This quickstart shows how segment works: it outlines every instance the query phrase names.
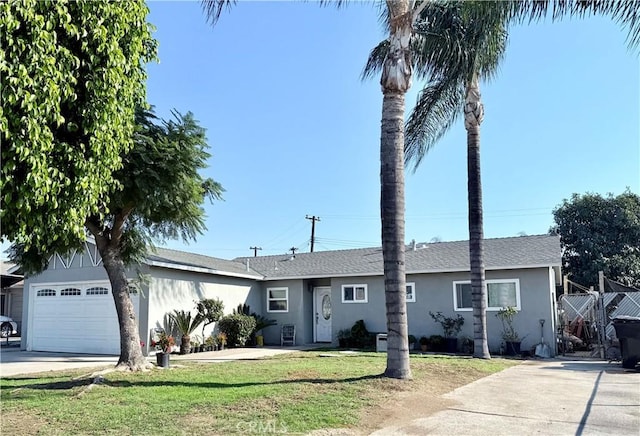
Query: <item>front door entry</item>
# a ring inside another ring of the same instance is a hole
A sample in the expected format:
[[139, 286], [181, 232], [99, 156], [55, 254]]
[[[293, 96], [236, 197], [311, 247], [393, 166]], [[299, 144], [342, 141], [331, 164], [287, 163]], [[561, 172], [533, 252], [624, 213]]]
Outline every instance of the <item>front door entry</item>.
[[318, 287], [314, 289], [315, 299], [314, 299], [315, 321], [315, 342], [332, 342], [331, 318], [332, 314], [331, 305], [331, 287]]

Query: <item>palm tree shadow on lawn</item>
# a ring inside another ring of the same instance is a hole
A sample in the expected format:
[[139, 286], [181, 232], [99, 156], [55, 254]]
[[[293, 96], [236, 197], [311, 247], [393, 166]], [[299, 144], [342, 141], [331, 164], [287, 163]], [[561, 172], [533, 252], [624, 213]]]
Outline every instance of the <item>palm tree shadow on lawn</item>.
[[[102, 380], [99, 384], [111, 387], [119, 388], [140, 387], [174, 387], [178, 386], [207, 388], [214, 389], [235, 388], [257, 386], [263, 386], [298, 383], [326, 384], [349, 383], [367, 380], [383, 379], [383, 374], [369, 375], [357, 377], [351, 377], [342, 379], [322, 378], [310, 378], [290, 379], [265, 382], [227, 383], [207, 382], [203, 383], [199, 382], [175, 381], [111, 381], [107, 379]], [[72, 389], [78, 387], [90, 385], [94, 379], [90, 377], [76, 380], [37, 384], [17, 386], [13, 390], [22, 389], [45, 390], [57, 390]], [[7, 378], [7, 380], [25, 380], [16, 378], [11, 379]]]

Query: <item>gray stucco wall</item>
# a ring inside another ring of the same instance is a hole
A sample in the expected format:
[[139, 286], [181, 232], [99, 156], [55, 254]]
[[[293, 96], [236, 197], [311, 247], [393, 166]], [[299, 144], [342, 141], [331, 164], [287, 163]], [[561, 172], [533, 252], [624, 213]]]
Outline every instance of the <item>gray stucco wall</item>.
[[[151, 271], [151, 282], [149, 286], [149, 303], [148, 324], [146, 336], [150, 336], [150, 329], [157, 327], [166, 328], [164, 324], [165, 315], [176, 310], [183, 310], [195, 312], [195, 302], [202, 299], [217, 298], [224, 302], [224, 314], [229, 314], [241, 304], [249, 304], [251, 312], [262, 313], [264, 308], [259, 284], [252, 280], [248, 279], [153, 267]], [[205, 337], [218, 327], [214, 324], [206, 326]], [[202, 327], [198, 327], [194, 334], [202, 337]]]
[[[279, 345], [281, 328], [283, 324], [294, 324], [296, 327], [296, 345], [313, 342], [313, 336], [311, 320], [312, 308], [312, 293], [308, 287], [308, 282], [303, 280], [282, 280], [265, 282], [261, 284], [261, 296], [264, 306], [264, 317], [275, 320], [278, 324], [267, 328], [263, 330], [265, 344], [272, 345]], [[269, 288], [288, 288], [288, 312], [268, 312], [267, 299], [267, 292]]]
[[[516, 317], [514, 325], [522, 338], [522, 350], [528, 350], [540, 341], [540, 328], [539, 319], [545, 319], [545, 328], [544, 335], [546, 342], [554, 349], [554, 318], [551, 295], [553, 291], [548, 268], [493, 271], [486, 271], [486, 279], [519, 279], [520, 286], [521, 310]], [[411, 275], [407, 277], [407, 282], [415, 282], [416, 302], [407, 302], [407, 310], [409, 333], [417, 337], [443, 334], [440, 324], [434, 322], [428, 313], [441, 311], [444, 315], [450, 317], [459, 314], [466, 319], [459, 337], [467, 336], [472, 337], [473, 327], [472, 312], [454, 311], [453, 294], [453, 282], [469, 280], [469, 273], [443, 273], [436, 274]], [[338, 330], [349, 329], [358, 320], [363, 319], [370, 332], [386, 332], [386, 321], [383, 277], [355, 277], [346, 279], [337, 277], [331, 281], [332, 293], [333, 325], [334, 340]], [[487, 324], [489, 347], [495, 354], [500, 348], [502, 327], [495, 310], [487, 311]], [[350, 284], [366, 284], [368, 288], [368, 303], [342, 303], [342, 286]]]

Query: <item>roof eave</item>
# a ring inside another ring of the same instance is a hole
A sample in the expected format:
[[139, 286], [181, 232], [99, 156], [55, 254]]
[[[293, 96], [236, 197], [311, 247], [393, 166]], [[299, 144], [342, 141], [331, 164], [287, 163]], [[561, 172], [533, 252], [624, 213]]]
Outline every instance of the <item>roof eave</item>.
[[251, 279], [254, 280], [260, 280], [264, 278], [260, 273], [251, 274], [250, 272], [242, 273], [232, 272], [188, 265], [169, 263], [168, 262], [152, 261], [147, 260], [145, 263], [151, 267], [155, 267], [171, 269], [215, 275], [231, 277]]
[[[329, 274], [308, 275], [288, 276], [272, 276], [264, 275], [261, 281], [292, 280], [319, 279], [330, 278], [363, 277], [384, 276], [383, 272], [364, 272], [360, 273], [351, 273]], [[535, 269], [540, 268], [559, 267], [561, 266], [560, 262], [556, 263], [547, 263], [526, 265], [498, 266], [486, 267], [485, 271], [507, 270], [526, 269]], [[438, 269], [412, 270], [406, 272], [407, 275], [412, 274], [431, 274], [444, 273], [467, 272], [471, 271], [467, 268], [442, 268]]]

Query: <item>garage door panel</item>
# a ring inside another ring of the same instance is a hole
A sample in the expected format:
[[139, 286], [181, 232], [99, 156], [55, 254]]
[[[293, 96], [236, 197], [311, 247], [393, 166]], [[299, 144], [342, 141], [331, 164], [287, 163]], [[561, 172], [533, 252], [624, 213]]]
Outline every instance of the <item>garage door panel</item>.
[[[120, 354], [119, 326], [112, 294], [96, 294], [96, 288], [110, 288], [109, 283], [100, 283], [82, 284], [73, 283], [53, 286], [48, 285], [38, 286], [33, 294], [34, 298], [32, 349], [38, 351], [50, 351], [104, 354]], [[81, 295], [61, 295], [61, 289], [76, 288], [83, 290]], [[132, 295], [136, 316], [138, 315], [139, 299], [138, 295]], [[56, 290], [56, 295], [38, 296], [38, 294], [51, 294], [52, 292], [37, 292], [39, 288]]]

